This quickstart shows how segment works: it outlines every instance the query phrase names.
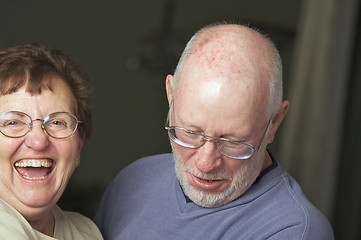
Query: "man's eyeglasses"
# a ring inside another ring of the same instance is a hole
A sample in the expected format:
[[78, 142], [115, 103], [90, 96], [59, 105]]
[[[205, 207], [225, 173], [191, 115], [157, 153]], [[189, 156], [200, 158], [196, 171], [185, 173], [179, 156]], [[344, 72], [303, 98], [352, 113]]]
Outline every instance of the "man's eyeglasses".
[[166, 123], [165, 128], [168, 132], [169, 138], [175, 143], [181, 146], [194, 149], [200, 147], [204, 145], [206, 141], [211, 141], [215, 143], [217, 148], [219, 152], [226, 156], [234, 159], [238, 159], [242, 160], [249, 159], [254, 153], [258, 151], [265, 137], [267, 131], [269, 127], [273, 114], [267, 124], [266, 128], [260, 141], [256, 148], [249, 144], [242, 142], [232, 140], [225, 138], [218, 138], [210, 136], [205, 135], [199, 132], [176, 126], [171, 126], [169, 120], [169, 112]]
[[4, 135], [8, 137], [16, 138], [24, 136], [32, 129], [33, 123], [35, 121], [42, 121], [42, 129], [50, 136], [57, 139], [66, 138], [72, 136], [76, 130], [79, 122], [81, 123], [75, 116], [69, 113], [65, 112], [58, 112], [52, 113], [47, 116], [43, 119], [31, 119], [31, 117], [25, 113], [17, 111], [8, 111], [0, 114], [0, 132]]

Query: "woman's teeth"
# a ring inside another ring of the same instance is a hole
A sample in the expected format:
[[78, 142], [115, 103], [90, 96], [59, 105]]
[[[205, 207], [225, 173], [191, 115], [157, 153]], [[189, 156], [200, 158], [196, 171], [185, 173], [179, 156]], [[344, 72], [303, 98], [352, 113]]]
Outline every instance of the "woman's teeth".
[[52, 160], [47, 159], [41, 160], [36, 160], [32, 159], [34, 160], [21, 160], [14, 163], [14, 165], [17, 171], [24, 179], [29, 180], [42, 180], [49, 176], [49, 175], [52, 171], [52, 168], [53, 164]]
[[52, 162], [51, 161], [47, 161], [31, 160], [24, 160], [26, 161], [17, 162], [15, 163], [15, 167], [50, 167], [52, 166]]

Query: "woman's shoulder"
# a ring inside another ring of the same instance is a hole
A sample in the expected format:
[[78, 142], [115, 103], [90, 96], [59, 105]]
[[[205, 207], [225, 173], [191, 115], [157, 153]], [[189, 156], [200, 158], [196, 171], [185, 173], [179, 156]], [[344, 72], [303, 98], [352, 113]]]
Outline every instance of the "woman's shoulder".
[[67, 211], [63, 211], [57, 206], [53, 207], [53, 212], [55, 220], [55, 228], [54, 235], [56, 238], [63, 239], [103, 239], [99, 230], [93, 221], [89, 218], [77, 212]]
[[0, 198], [0, 239], [38, 239], [35, 232], [30, 225], [20, 213], [14, 208], [4, 200]]

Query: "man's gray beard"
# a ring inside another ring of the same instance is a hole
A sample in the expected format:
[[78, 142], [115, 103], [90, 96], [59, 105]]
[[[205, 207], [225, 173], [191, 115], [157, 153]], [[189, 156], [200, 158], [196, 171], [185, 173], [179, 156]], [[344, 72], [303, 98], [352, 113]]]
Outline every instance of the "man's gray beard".
[[223, 176], [232, 180], [231, 176], [220, 173], [205, 174], [193, 169], [190, 169], [181, 159], [179, 155], [176, 150], [172, 147], [175, 163], [175, 169], [177, 177], [184, 192], [192, 201], [199, 205], [203, 207], [209, 208], [218, 207], [226, 204], [232, 201], [237, 198], [245, 192], [253, 183], [259, 175], [260, 172], [263, 165], [263, 154], [260, 150], [255, 157], [248, 160], [238, 160], [234, 159], [234, 161], [252, 161], [250, 164], [248, 169], [240, 169], [237, 174], [237, 181], [232, 183], [226, 190], [219, 194], [215, 194], [203, 192], [195, 189], [188, 183], [187, 177], [186, 173], [192, 172], [198, 176], [204, 176], [204, 178], [207, 176], [211, 178], [211, 176]]

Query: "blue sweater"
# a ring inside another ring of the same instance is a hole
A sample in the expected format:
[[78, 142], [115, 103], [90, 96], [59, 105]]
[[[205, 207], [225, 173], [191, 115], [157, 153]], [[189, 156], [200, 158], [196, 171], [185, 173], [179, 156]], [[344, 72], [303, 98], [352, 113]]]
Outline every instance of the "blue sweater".
[[232, 202], [223, 206], [215, 208], [203, 208], [186, 199], [175, 175], [173, 154], [163, 154], [144, 158], [133, 163], [120, 172], [107, 189], [103, 197], [100, 208], [95, 218], [96, 223], [103, 234], [105, 240], [109, 239], [124, 240], [150, 239], [163, 240], [192, 239], [208, 240], [215, 239], [237, 239], [250, 240], [263, 239], [306, 239], [329, 240], [334, 239], [331, 227], [327, 220], [306, 198], [297, 182], [287, 174], [281, 166], [274, 161], [275, 167], [268, 171], [241, 196]]

